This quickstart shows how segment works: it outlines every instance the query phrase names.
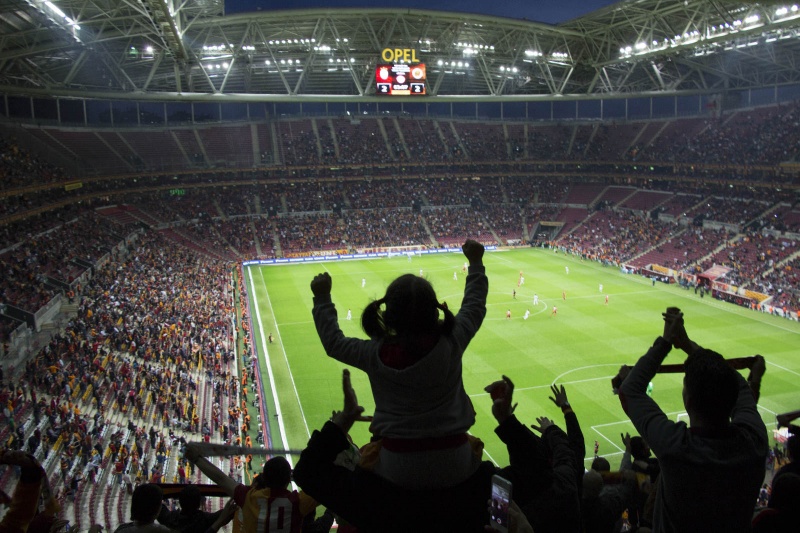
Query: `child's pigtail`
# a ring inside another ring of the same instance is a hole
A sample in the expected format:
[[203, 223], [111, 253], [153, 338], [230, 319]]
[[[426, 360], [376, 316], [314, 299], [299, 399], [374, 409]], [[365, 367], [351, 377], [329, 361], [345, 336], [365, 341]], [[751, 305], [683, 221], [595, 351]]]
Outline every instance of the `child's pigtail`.
[[447, 335], [451, 333], [455, 325], [455, 318], [453, 314], [449, 309], [445, 301], [441, 303], [437, 303], [437, 308], [442, 311], [444, 317], [441, 326], [440, 330], [442, 334]]
[[384, 303], [384, 299], [372, 301], [364, 310], [361, 317], [361, 326], [365, 333], [372, 339], [384, 337], [386, 334], [384, 321], [379, 307]]

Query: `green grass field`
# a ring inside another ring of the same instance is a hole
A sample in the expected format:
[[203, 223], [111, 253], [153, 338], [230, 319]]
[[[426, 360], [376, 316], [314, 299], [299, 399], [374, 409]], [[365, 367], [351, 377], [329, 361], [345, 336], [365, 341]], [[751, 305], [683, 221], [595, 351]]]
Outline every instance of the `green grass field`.
[[[516, 414], [523, 423], [533, 424], [537, 416], [547, 416], [563, 427], [562, 413], [549, 399], [551, 383], [564, 384], [585, 435], [589, 456], [595, 439], [600, 442], [600, 452], [615, 465], [620, 453], [620, 432], [635, 432], [611, 390], [610, 380], [622, 363], [634, 364], [662, 331], [661, 312], [668, 306], [681, 307], [691, 339], [730, 358], [761, 354], [768, 360], [759, 407], [769, 430], [775, 427], [774, 414], [800, 408], [797, 385], [800, 374], [800, 324], [699, 296], [679, 287], [652, 283], [641, 277], [623, 274], [617, 269], [540, 249], [487, 252], [484, 259], [490, 283], [487, 318], [463, 357], [464, 384], [478, 414], [472, 432], [485, 442], [487, 457], [504, 466], [508, 455], [495, 434], [490, 400], [483, 387], [505, 374], [515, 382]], [[303, 448], [312, 430], [320, 427], [341, 404], [341, 364], [325, 355], [311, 318], [312, 295], [308, 285], [315, 274], [326, 271], [333, 277], [333, 297], [345, 335], [365, 337], [359, 326], [360, 312], [371, 299], [382, 297], [387, 284], [401, 273], [420, 273], [432, 282], [440, 300], [445, 300], [455, 313], [464, 289], [463, 254], [455, 253], [412, 258], [400, 257], [368, 260], [246, 267], [244, 279], [250, 293], [256, 347], [261, 363], [274, 447]], [[683, 412], [680, 374], [665, 374], [654, 378], [654, 398], [673, 419]], [[366, 375], [356, 369], [352, 380], [362, 405], [370, 412], [374, 408]], [[357, 444], [368, 440], [367, 425], [357, 425], [352, 434]], [[665, 362], [683, 363], [683, 352], [674, 351]], [[524, 272], [524, 285], [516, 288], [520, 270]], [[352, 309], [353, 321], [344, 320], [348, 308]], [[533, 307], [534, 292], [539, 295], [539, 306]], [[552, 305], [558, 305], [558, 316], [551, 316]], [[528, 320], [522, 320], [526, 309], [532, 313]], [[506, 320], [506, 310], [511, 309], [512, 319]], [[275, 343], [266, 342], [270, 332]]]

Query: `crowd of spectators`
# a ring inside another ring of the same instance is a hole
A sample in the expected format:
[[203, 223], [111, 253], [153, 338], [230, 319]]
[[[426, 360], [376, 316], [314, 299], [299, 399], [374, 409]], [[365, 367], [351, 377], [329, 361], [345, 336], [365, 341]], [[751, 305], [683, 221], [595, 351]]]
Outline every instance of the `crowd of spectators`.
[[63, 223], [21, 241], [17, 246], [7, 248], [0, 255], [0, 265], [3, 275], [0, 285], [0, 302], [12, 303], [25, 310], [33, 313], [39, 309], [60, 290], [58, 283], [71, 284], [103, 256], [112, 252], [112, 248], [121, 240], [120, 235], [125, 233], [126, 228], [117, 227], [105, 221], [92, 210], [87, 210], [75, 219]]
[[394, 179], [392, 180], [367, 180], [347, 183], [344, 194], [347, 207], [353, 209], [365, 209], [411, 207], [415, 200], [419, 202], [418, 190], [421, 180]]
[[282, 251], [286, 256], [304, 254], [314, 251], [323, 251], [340, 250], [346, 248], [344, 230], [339, 225], [336, 217], [330, 214], [306, 214], [308, 215], [280, 217], [275, 219], [276, 226]]
[[347, 210], [343, 212], [342, 219], [346, 228], [347, 244], [350, 248], [361, 249], [370, 249], [400, 246], [412, 246], [416, 247], [429, 245], [430, 238], [425, 228], [421, 215], [408, 208], [390, 209]]
[[[8, 423], [0, 434], [11, 447], [28, 449], [52, 471], [55, 485], [79, 507], [81, 501], [94, 507], [92, 481], [109, 473], [117, 486], [172, 479], [184, 481], [192, 476], [180, 460], [183, 433], [194, 433], [222, 443], [241, 439], [243, 414], [235, 400], [240, 388], [232, 353], [230, 265], [175, 245], [157, 231], [143, 231], [125, 256], [111, 250], [134, 226], [118, 226], [97, 214], [92, 203], [59, 212], [56, 220], [36, 216], [4, 227], [0, 302], [9, 301], [33, 311], [56, 292], [45, 280], [51, 276], [70, 285], [81, 272], [65, 269], [79, 260], [96, 266], [91, 281], [80, 287], [76, 316], [24, 365], [22, 387], [5, 387], [0, 395]], [[208, 250], [231, 248], [240, 256], [274, 255], [279, 245], [285, 255], [352, 248], [459, 244], [469, 235], [489, 243], [516, 238], [526, 220], [556, 220], [571, 185], [559, 180], [528, 180], [517, 178], [482, 178], [478, 180], [380, 180], [314, 184], [284, 183], [259, 187], [259, 200], [237, 199], [238, 188], [223, 190], [199, 188], [190, 195], [175, 198], [158, 192], [135, 192], [133, 204], [158, 222], [200, 220], [177, 230]], [[796, 239], [753, 232], [739, 236], [662, 222], [610, 206], [593, 214], [571, 234], [561, 237], [559, 245], [586, 255], [618, 261], [667, 244], [686, 252], [670, 266], [701, 269], [711, 265], [694, 261], [733, 236], [730, 246], [709, 261], [732, 265], [726, 281], [775, 294], [773, 305], [798, 308], [798, 265]], [[786, 198], [751, 192], [751, 197], [716, 197], [725, 185], [687, 184], [675, 188], [704, 197], [707, 220], [737, 224], [750, 221]], [[569, 418], [563, 439], [557, 427], [538, 422], [554, 462], [542, 471], [579, 496], [579, 462], [562, 445], [572, 437]], [[555, 484], [552, 493], [523, 509], [531, 521], [547, 527], [537, 509], [552, 508]], [[280, 216], [224, 218], [264, 211], [264, 205], [280, 206]], [[350, 206], [339, 213], [318, 212], [340, 198]], [[3, 156], [9, 168], [15, 168], [14, 158], [29, 156], [7, 148]], [[0, 319], [0, 339], [6, 338], [17, 322]], [[467, 153], [453, 149], [448, 157], [467, 157], [473, 140], [461, 135]], [[121, 413], [127, 423], [111, 424], [112, 413]], [[400, 208], [382, 209], [390, 200], [407, 203]], [[289, 213], [308, 207], [314, 213], [295, 217]], [[604, 475], [600, 464], [596, 470], [605, 484], [616, 478]], [[109, 263], [99, 266], [98, 259], [109, 253]], [[637, 502], [625, 500], [626, 508], [634, 510]], [[420, 212], [411, 208], [414, 202], [424, 206]], [[573, 415], [568, 402], [559, 406]]]
[[[170, 244], [157, 232], [139, 233], [124, 250], [96, 268], [92, 279], [81, 287], [75, 316], [25, 363], [20, 375], [8, 375], [15, 385], [0, 391], [6, 423], [0, 437], [7, 446], [34, 454], [51, 476], [51, 485], [62, 501], [62, 512], [73, 518], [79, 528], [81, 519], [111, 523], [116, 515], [111, 490], [102, 490], [101, 478], [114, 488], [113, 495], [121, 503], [134, 486], [147, 481], [188, 482], [191, 475], [181, 458], [185, 435], [194, 434], [193, 439], [212, 438], [218, 442], [242, 441], [242, 413], [238, 404], [239, 381], [233, 356], [232, 291], [229, 266]], [[221, 414], [230, 409], [228, 418]]]
[[278, 121], [277, 126], [281, 142], [280, 142], [283, 163], [286, 165], [309, 165], [316, 164], [318, 160], [318, 149], [317, 138], [312, 129], [310, 120], [298, 121]]
[[339, 149], [339, 156], [337, 162], [348, 164], [376, 164], [387, 163], [395, 159], [394, 155], [390, 153], [387, 147], [388, 131], [386, 140], [379, 126], [380, 120], [367, 120], [363, 121], [358, 117], [353, 118], [337, 119], [332, 122], [336, 132], [336, 138]]
[[575, 230], [558, 241], [559, 245], [582, 255], [605, 261], [616, 263], [628, 261], [652, 247], [656, 243], [662, 242], [670, 238], [678, 229], [677, 225], [664, 224], [631, 212], [617, 212], [606, 210], [595, 212]]
[[771, 204], [767, 202], [758, 201], [748, 198], [724, 198], [713, 196], [706, 199], [706, 202], [689, 211], [687, 216], [694, 216], [701, 215], [714, 221], [729, 224], [733, 224], [742, 227], [763, 213]]
[[728, 116], [707, 119], [704, 128], [696, 135], [683, 137], [672, 143], [652, 143], [639, 155], [639, 159], [649, 161], [672, 161], [688, 163], [701, 161], [714, 164], [758, 165], [792, 160], [797, 155], [796, 140], [800, 134], [800, 105], [790, 104], [757, 109], [737, 111], [733, 117], [728, 120]]
[[[46, 183], [61, 182], [66, 179], [65, 172], [60, 168], [35, 156], [20, 146], [14, 138], [0, 137], [0, 181], [4, 189], [19, 188], [39, 183]], [[36, 177], [32, 181], [31, 177]]]
[[798, 251], [797, 242], [789, 239], [756, 233], [746, 233], [726, 241], [726, 246], [704, 262], [703, 266], [707, 267], [713, 264], [718, 264], [732, 269], [723, 277], [725, 282], [736, 286], [753, 287], [763, 287], [759, 280], [763, 279], [764, 274]]
[[693, 270], [691, 266], [699, 259], [708, 254], [710, 250], [722, 243], [728, 237], [728, 233], [725, 229], [713, 230], [689, 225], [685, 230], [674, 235], [659, 243], [651, 250], [631, 262], [634, 266], [644, 266], [650, 264], [658, 264], [676, 270], [682, 271]]
[[496, 242], [492, 232], [482, 214], [468, 207], [447, 207], [443, 208], [424, 209], [422, 213], [430, 231], [436, 241], [443, 245], [458, 245], [471, 235], [479, 242]]
[[765, 273], [757, 282], [756, 286], [762, 293], [775, 295], [773, 303], [776, 307], [783, 309], [800, 309], [800, 258], [795, 258]]
[[[637, 190], [629, 186], [604, 188], [603, 182], [568, 181], [553, 178], [532, 180], [518, 177], [475, 178], [323, 181], [285, 181], [237, 187], [188, 187], [177, 194], [170, 190], [124, 193], [124, 188], [106, 198], [111, 202], [124, 201], [138, 207], [136, 222], [152, 225], [178, 224], [164, 231], [183, 244], [227, 259], [256, 257], [271, 258], [279, 254], [306, 254], [314, 250], [357, 249], [365, 246], [420, 245], [455, 242], [477, 227], [483, 242], [500, 244], [538, 237], [530, 234], [537, 227], [551, 241], [558, 226], [535, 226], [539, 222], [568, 221], [556, 238], [566, 247], [596, 256], [613, 256], [624, 262], [641, 255], [636, 264], [652, 259], [653, 263], [695, 271], [715, 262], [736, 263], [723, 254], [702, 265], [693, 262], [723, 243], [722, 236], [711, 233], [702, 244], [694, 241], [699, 234], [691, 230], [677, 240], [669, 222], [636, 218], [615, 204]], [[54, 210], [55, 217], [34, 216], [2, 226], [5, 247], [0, 259], [7, 274], [1, 283], [3, 300], [33, 311], [53, 296], [55, 290], [47, 282], [49, 277], [70, 285], [87, 267], [76, 259], [92, 263], [133, 226], [113, 226], [90, 209], [103, 201], [99, 199]], [[701, 182], [664, 182], [662, 187], [675, 190], [657, 210], [690, 221], [701, 215], [707, 222], [728, 224], [729, 230], [751, 228], [773, 228], [796, 213], [787, 193]], [[445, 220], [438, 215], [425, 215], [433, 240], [424, 225], [405, 218], [400, 222], [413, 233], [401, 236], [396, 221], [380, 216], [357, 214], [352, 210], [399, 207], [417, 209], [435, 206], [450, 209], [468, 205], [474, 208], [465, 221]], [[789, 255], [772, 253], [769, 261], [758, 261], [735, 278], [737, 283], [747, 287], [747, 279], [756, 279]], [[618, 197], [601, 202], [605, 214], [596, 214], [583, 224], [589, 213], [585, 207], [570, 207], [562, 202], [592, 202], [619, 190]], [[635, 234], [623, 227], [630, 221], [648, 226]], [[614, 216], [601, 225], [609, 231], [598, 232], [592, 221]], [[148, 187], [160, 180], [152, 176], [141, 179]], [[576, 190], [594, 191], [576, 201]], [[365, 235], [364, 222], [373, 229], [374, 236]], [[204, 180], [202, 175], [190, 174], [188, 180]], [[299, 212], [309, 216], [300, 219], [290, 214]], [[225, 173], [222, 177], [236, 179], [236, 173]], [[651, 182], [645, 190], [659, 190]], [[572, 211], [583, 213], [570, 220]], [[521, 212], [518, 206], [527, 206], [528, 212]], [[592, 237], [601, 235], [599, 242], [592, 242]], [[790, 253], [794, 245], [782, 247]]]

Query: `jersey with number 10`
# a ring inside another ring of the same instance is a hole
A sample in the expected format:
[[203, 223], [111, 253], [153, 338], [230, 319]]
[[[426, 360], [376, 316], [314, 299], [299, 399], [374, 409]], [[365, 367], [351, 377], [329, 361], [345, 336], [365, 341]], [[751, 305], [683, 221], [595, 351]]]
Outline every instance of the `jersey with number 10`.
[[241, 510], [236, 517], [235, 523], [239, 521], [240, 527], [234, 526], [234, 531], [240, 531], [244, 533], [300, 533], [302, 520], [305, 515], [313, 511], [317, 504], [314, 500], [305, 494], [283, 489], [259, 489], [239, 484], [234, 494], [234, 500]]

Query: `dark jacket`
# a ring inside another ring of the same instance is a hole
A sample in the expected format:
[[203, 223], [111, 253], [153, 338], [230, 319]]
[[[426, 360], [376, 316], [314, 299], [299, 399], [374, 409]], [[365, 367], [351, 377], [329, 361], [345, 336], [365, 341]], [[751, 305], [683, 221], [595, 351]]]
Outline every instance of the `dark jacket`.
[[449, 488], [426, 490], [404, 489], [369, 471], [358, 467], [353, 471], [333, 463], [337, 454], [351, 446], [343, 432], [330, 421], [320, 431], [315, 431], [294, 470], [294, 479], [305, 492], [364, 533], [425, 532], [457, 531], [461, 533], [483, 532], [488, 520], [487, 504], [491, 495], [491, 478], [496, 473], [512, 482], [513, 499], [523, 505], [550, 483], [547, 461], [535, 436], [512, 415], [494, 430], [508, 448], [511, 466], [501, 469], [485, 460], [473, 475], [463, 483]]

